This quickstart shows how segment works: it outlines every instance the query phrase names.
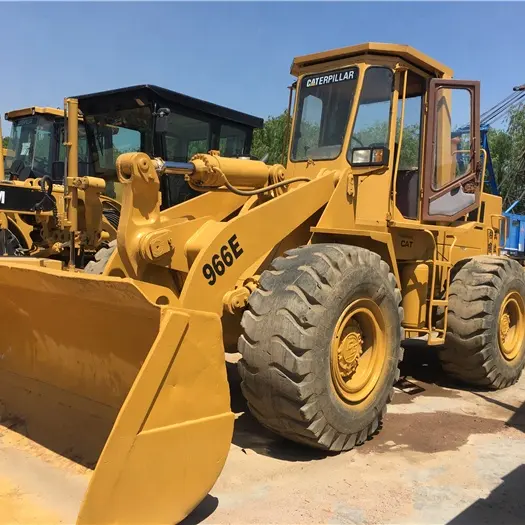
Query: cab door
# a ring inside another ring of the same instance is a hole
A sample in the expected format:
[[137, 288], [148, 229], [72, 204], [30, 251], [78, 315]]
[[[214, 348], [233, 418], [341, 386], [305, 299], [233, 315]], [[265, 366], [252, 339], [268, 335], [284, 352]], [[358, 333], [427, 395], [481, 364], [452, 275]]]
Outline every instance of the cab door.
[[[480, 139], [480, 122], [479, 99], [480, 85], [478, 81], [431, 79], [429, 87], [429, 106], [427, 126], [422, 215], [425, 222], [452, 222], [464, 216], [479, 206], [481, 186]], [[468, 124], [460, 126], [466, 119]]]

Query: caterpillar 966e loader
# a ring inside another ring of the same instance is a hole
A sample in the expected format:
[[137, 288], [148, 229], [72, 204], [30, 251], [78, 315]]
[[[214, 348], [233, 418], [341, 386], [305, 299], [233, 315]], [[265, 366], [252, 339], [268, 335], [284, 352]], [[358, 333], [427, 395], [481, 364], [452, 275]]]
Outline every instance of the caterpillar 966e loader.
[[[452, 80], [452, 70], [409, 46], [371, 43], [295, 58], [291, 73], [298, 78], [287, 168], [252, 160], [224, 158], [215, 152], [194, 155], [188, 163], [168, 162], [138, 152], [120, 155], [116, 169], [124, 190], [116, 248], [99, 276], [48, 267], [29, 267], [20, 259], [0, 261], [1, 317], [9, 328], [0, 339], [0, 396], [7, 412], [23, 417], [32, 438], [61, 453], [97, 463], [77, 523], [172, 523], [183, 519], [209, 491], [221, 471], [229, 449], [233, 426], [223, 351], [238, 336], [242, 390], [254, 415], [263, 425], [289, 439], [325, 450], [344, 451], [364, 442], [378, 430], [399, 373], [402, 337], [427, 336], [429, 345], [437, 345], [445, 370], [466, 383], [500, 389], [517, 381], [525, 362], [525, 277], [520, 263], [498, 254], [502, 233], [501, 198], [482, 192], [484, 168], [479, 142], [479, 82]], [[161, 211], [159, 191], [163, 180], [184, 176], [191, 188], [204, 194]], [[459, 138], [453, 133], [458, 109], [461, 123], [467, 111], [471, 123]]]

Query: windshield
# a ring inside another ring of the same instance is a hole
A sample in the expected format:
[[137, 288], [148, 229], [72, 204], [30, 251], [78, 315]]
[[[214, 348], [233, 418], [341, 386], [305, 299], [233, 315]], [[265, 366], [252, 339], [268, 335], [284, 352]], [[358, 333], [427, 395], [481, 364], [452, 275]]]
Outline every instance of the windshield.
[[[55, 135], [56, 131], [54, 124], [54, 119], [41, 115], [18, 119], [13, 122], [5, 160], [5, 165], [8, 176], [20, 174], [24, 170], [25, 176], [38, 177], [51, 174], [52, 157], [56, 147], [57, 139]], [[33, 171], [32, 175], [29, 170]]]
[[356, 88], [358, 75], [358, 67], [352, 67], [303, 77], [300, 85], [295, 128], [292, 143], [291, 159], [294, 161], [334, 159], [340, 155], [351, 108]]

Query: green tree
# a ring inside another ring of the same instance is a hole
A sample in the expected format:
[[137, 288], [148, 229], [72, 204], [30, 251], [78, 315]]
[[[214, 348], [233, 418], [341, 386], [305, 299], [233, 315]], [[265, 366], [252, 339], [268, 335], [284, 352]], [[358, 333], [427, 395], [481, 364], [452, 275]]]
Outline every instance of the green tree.
[[525, 213], [525, 105], [512, 109], [509, 115], [507, 129], [491, 129], [488, 134], [489, 144], [496, 179], [503, 201], [504, 210], [517, 200], [521, 201], [514, 209], [514, 213]]
[[3, 137], [2, 140], [2, 147], [7, 148], [9, 143], [9, 137]]
[[[509, 171], [509, 162], [512, 146], [512, 140], [507, 130], [490, 128], [488, 132], [488, 136], [489, 146], [496, 182], [499, 188], [504, 191], [505, 180], [505, 176]], [[486, 187], [484, 191], [488, 191]]]
[[[263, 128], [254, 131], [251, 154], [261, 159], [267, 153], [269, 156], [267, 163], [272, 164], [282, 162], [283, 154], [285, 159], [287, 154], [288, 146], [288, 141], [284, 139], [287, 132], [288, 112], [286, 111], [275, 117], [269, 117], [264, 123]], [[288, 137], [290, 132], [288, 129]]]

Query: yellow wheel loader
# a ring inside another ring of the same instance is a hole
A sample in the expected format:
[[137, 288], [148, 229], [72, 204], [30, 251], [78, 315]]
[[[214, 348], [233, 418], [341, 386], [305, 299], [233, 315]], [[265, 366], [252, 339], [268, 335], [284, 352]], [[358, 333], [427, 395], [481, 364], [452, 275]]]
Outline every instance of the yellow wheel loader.
[[[9, 149], [6, 153], [0, 176], [0, 190], [2, 197], [0, 201], [0, 255], [5, 256], [25, 255], [65, 260], [69, 258], [70, 235], [68, 220], [61, 212], [64, 208], [64, 165], [66, 150], [64, 132], [64, 111], [51, 107], [35, 107], [6, 112], [5, 118], [12, 123]], [[91, 187], [89, 177], [90, 155], [81, 114], [79, 116], [73, 141], [79, 155], [79, 172], [83, 178], [78, 196], [80, 213], [76, 247], [83, 257], [88, 257], [105, 243], [115, 240], [120, 205], [117, 201], [103, 194], [104, 184], [99, 183], [96, 187]], [[76, 105], [70, 109], [77, 119], [78, 111]]]
[[[407, 45], [370, 43], [294, 58], [291, 72], [297, 79], [287, 167], [211, 153], [194, 155], [189, 162], [166, 161], [140, 153], [120, 154], [115, 168], [122, 187], [122, 206], [116, 248], [98, 275], [60, 270], [43, 259], [30, 268], [23, 259], [0, 260], [1, 317], [9, 328], [1, 338], [0, 397], [6, 412], [23, 419], [30, 437], [59, 453], [96, 466], [78, 517], [78, 523], [173, 523], [182, 520], [211, 489], [225, 462], [234, 428], [223, 353], [237, 338], [243, 391], [256, 418], [266, 427], [291, 440], [325, 450], [344, 451], [367, 441], [379, 428], [399, 373], [403, 338], [426, 336], [429, 345], [436, 345], [445, 368], [462, 382], [498, 389], [516, 382], [525, 365], [525, 276], [518, 262], [499, 255], [505, 225], [499, 197], [483, 193], [484, 159], [479, 142], [479, 82], [452, 80], [452, 70]], [[182, 177], [200, 196], [161, 210], [160, 189], [164, 181]], [[471, 122], [458, 138], [454, 123], [463, 121], [467, 111]], [[70, 151], [69, 168], [77, 161]]]

